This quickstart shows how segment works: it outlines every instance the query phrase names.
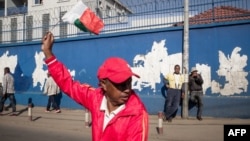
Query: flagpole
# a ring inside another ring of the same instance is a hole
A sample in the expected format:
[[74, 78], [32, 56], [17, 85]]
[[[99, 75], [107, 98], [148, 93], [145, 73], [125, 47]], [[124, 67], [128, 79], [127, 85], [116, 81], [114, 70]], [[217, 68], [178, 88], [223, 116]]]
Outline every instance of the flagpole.
[[60, 22], [60, 18], [57, 23], [54, 25], [52, 27], [49, 31], [52, 31]]

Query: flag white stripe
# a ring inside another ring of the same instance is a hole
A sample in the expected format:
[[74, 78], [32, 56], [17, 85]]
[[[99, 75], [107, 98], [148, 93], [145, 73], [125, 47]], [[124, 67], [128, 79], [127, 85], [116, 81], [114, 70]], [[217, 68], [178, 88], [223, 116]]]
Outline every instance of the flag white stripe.
[[88, 7], [84, 4], [82, 0], [81, 0], [79, 1], [78, 1], [76, 5], [62, 17], [62, 19], [64, 22], [68, 22], [69, 23], [74, 24], [75, 20], [76, 20], [81, 17], [81, 16], [83, 13]]

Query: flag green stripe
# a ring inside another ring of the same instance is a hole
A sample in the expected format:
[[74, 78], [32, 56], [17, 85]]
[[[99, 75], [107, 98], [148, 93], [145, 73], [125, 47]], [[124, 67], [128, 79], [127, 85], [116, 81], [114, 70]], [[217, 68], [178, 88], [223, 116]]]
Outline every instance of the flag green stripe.
[[77, 19], [76, 21], [75, 19], [74, 25], [76, 26], [81, 30], [87, 32], [89, 32], [89, 30], [83, 25], [79, 19]]

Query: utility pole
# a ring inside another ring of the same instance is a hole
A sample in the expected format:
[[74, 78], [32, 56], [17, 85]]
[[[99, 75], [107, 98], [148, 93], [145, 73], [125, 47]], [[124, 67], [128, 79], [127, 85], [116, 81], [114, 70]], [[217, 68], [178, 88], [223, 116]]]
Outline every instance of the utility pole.
[[188, 119], [188, 82], [189, 64], [189, 0], [184, 0], [184, 22], [183, 39], [183, 67], [184, 81], [185, 79], [184, 84], [185, 94], [182, 103], [182, 118], [186, 119], [187, 117]]
[[4, 9], [4, 14], [6, 18], [7, 15], [7, 0], [5, 0], [4, 3], [5, 4]]

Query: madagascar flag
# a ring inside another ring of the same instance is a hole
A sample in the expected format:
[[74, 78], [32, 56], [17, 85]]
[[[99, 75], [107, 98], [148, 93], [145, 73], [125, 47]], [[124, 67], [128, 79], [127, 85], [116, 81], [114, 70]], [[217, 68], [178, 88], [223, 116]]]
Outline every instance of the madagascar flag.
[[69, 22], [67, 23], [73, 24], [81, 30], [86, 32], [90, 32], [95, 34], [98, 35], [104, 26], [104, 24], [102, 20], [92, 11], [80, 0], [81, 1], [78, 1], [76, 5], [62, 17], [62, 20], [65, 22]]

